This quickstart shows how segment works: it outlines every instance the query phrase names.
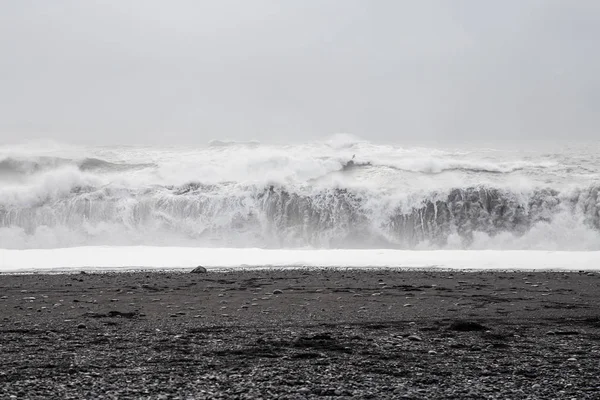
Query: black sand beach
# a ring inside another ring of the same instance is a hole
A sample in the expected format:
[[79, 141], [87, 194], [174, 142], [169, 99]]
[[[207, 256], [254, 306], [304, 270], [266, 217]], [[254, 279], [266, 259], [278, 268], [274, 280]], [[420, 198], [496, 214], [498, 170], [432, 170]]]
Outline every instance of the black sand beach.
[[35, 275], [0, 275], [0, 399], [302, 399], [307, 398], [444, 399], [600, 399], [600, 273], [410, 271], [388, 270], [264, 270], [197, 274], [177, 272]]

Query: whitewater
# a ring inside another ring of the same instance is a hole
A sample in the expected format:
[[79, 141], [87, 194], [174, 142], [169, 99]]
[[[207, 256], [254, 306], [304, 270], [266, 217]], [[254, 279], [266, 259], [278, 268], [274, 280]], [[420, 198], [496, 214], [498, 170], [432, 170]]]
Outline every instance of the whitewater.
[[[203, 262], [197, 258], [211, 259], [214, 266], [269, 265], [312, 265], [331, 266], [411, 266], [394, 259], [414, 260], [413, 266], [444, 265], [444, 260], [460, 260], [446, 263], [448, 267], [469, 264], [464, 257], [498, 259], [493, 253], [513, 254], [513, 260], [538, 259], [530, 264], [547, 266], [553, 254], [566, 254], [584, 261], [575, 264], [584, 269], [593, 254], [600, 250], [600, 145], [576, 145], [549, 150], [512, 150], [488, 148], [433, 148], [378, 144], [338, 134], [328, 140], [286, 145], [215, 141], [200, 147], [84, 146], [44, 143], [0, 146], [0, 269], [22, 269], [36, 264], [41, 268], [60, 267], [60, 257], [50, 264], [31, 260], [53, 259], [46, 251], [61, 249], [79, 255], [81, 266], [94, 260], [81, 254], [104, 254], [102, 261], [108, 268], [121, 265], [155, 267], [143, 254], [154, 254], [154, 263], [182, 267]], [[239, 259], [213, 256], [218, 249], [234, 249]], [[186, 249], [196, 252], [193, 258], [183, 260], [175, 256]], [[124, 251], [139, 258], [119, 263]]]

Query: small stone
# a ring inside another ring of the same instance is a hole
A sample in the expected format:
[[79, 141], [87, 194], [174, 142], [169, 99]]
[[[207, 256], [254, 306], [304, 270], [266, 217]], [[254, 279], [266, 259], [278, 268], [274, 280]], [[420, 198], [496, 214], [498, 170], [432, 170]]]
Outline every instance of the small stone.
[[77, 328], [80, 329], [85, 329], [88, 327], [85, 324], [81, 323], [77, 325]]
[[415, 341], [420, 341], [424, 340], [420, 337], [416, 335], [411, 335], [407, 337], [408, 340]]
[[199, 274], [203, 273], [207, 273], [207, 269], [205, 267], [201, 266], [197, 266], [197, 267], [193, 269], [190, 273]]
[[572, 361], [570, 362], [576, 361], [578, 360], [574, 357], [572, 357], [567, 360], [568, 361]]
[[279, 289], [275, 289], [274, 291], [273, 289], [273, 294], [283, 294], [283, 291]]
[[406, 303], [408, 304], [404, 304], [403, 307], [412, 307], [412, 304]]
[[438, 353], [434, 350], [430, 350], [429, 349], [428, 354], [432, 355], [436, 355]]
[[372, 296], [379, 296], [383, 293], [378, 292], [377, 293], [373, 293]]

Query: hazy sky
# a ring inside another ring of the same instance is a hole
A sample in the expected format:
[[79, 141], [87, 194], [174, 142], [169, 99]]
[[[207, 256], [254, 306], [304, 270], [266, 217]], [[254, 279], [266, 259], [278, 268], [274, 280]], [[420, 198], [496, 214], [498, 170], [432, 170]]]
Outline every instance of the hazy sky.
[[600, 139], [600, 1], [594, 0], [251, 0], [136, 0], [0, 0], [0, 142], [10, 142], [39, 138], [62, 141], [106, 144], [129, 143], [167, 144], [204, 143], [212, 139], [256, 140], [277, 142], [307, 140], [345, 132], [367, 139], [396, 142], [425, 140], [462, 141], [494, 139]]

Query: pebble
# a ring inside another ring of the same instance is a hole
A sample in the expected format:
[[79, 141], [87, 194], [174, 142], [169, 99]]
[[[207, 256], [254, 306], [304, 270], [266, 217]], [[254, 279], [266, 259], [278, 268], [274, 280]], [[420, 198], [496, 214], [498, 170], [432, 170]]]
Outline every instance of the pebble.
[[420, 341], [424, 340], [419, 336], [415, 335], [411, 335], [407, 337], [408, 340], [415, 341]]
[[274, 291], [273, 289], [273, 294], [283, 294], [283, 291], [279, 289], [275, 289]]

